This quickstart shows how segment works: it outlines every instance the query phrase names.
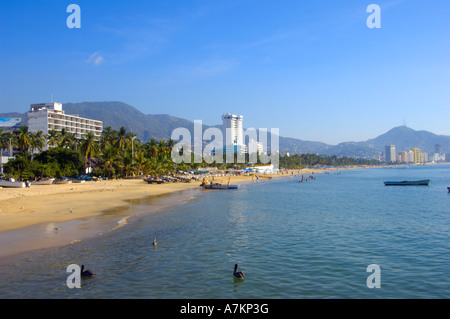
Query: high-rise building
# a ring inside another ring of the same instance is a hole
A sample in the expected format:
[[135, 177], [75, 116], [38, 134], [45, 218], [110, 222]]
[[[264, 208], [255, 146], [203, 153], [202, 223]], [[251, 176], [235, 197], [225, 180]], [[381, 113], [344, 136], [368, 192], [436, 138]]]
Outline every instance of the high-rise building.
[[232, 113], [226, 113], [222, 115], [223, 127], [223, 132], [225, 137], [226, 135], [227, 129], [229, 129], [231, 133], [231, 143], [239, 145], [244, 145], [243, 121], [243, 116], [231, 114]]
[[414, 162], [414, 152], [413, 150], [409, 150], [408, 152], [407, 150], [407, 162], [412, 163]]
[[435, 153], [440, 154], [438, 155], [442, 154], [442, 145], [438, 144], [436, 144], [435, 147]]
[[408, 162], [408, 158], [407, 153], [406, 151], [402, 151], [398, 153], [398, 156], [397, 161], [402, 163], [406, 163]]
[[81, 139], [89, 132], [92, 132], [96, 138], [100, 138], [103, 130], [103, 125], [102, 121], [84, 118], [74, 115], [65, 114], [65, 113], [62, 109], [62, 104], [60, 103], [51, 102], [51, 103], [32, 104], [29, 111], [27, 112], [28, 122], [28, 128], [30, 132], [42, 131], [45, 135], [51, 130], [60, 131], [64, 128], [66, 131], [74, 134], [76, 138]]
[[396, 152], [395, 145], [389, 145], [385, 146], [385, 161], [388, 163], [397, 161], [396, 160]]
[[[223, 132], [225, 140], [225, 146], [224, 148], [225, 152], [245, 153], [247, 148], [244, 142], [243, 117], [242, 115], [235, 115], [230, 113], [226, 113], [222, 115], [223, 127]], [[230, 142], [227, 141], [227, 130], [229, 133], [231, 138]]]
[[420, 164], [421, 162], [421, 154], [420, 149], [416, 148], [415, 146], [414, 148], [412, 148], [413, 153], [414, 151], [414, 163], [416, 164]]

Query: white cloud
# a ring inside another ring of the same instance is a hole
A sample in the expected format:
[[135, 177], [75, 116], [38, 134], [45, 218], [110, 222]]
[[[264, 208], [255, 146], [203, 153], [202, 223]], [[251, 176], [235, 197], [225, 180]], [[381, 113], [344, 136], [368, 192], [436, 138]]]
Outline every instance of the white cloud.
[[99, 52], [95, 52], [86, 60], [84, 61], [87, 63], [91, 63], [97, 66], [98, 65], [102, 64], [104, 61], [104, 57], [99, 55]]

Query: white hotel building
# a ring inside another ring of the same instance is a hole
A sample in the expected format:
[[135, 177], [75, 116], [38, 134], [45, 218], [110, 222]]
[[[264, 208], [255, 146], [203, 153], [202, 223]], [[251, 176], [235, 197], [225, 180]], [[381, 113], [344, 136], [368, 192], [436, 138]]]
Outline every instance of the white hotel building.
[[72, 115], [66, 114], [62, 109], [62, 104], [60, 103], [51, 102], [51, 103], [32, 104], [29, 111], [27, 113], [28, 128], [30, 132], [42, 131], [45, 135], [51, 130], [60, 131], [64, 128], [68, 132], [73, 133], [77, 139], [83, 139], [87, 132], [92, 132], [96, 138], [100, 138], [103, 130], [103, 122], [96, 120], [79, 117], [78, 115]]
[[[222, 114], [223, 128], [223, 132], [225, 141], [224, 144], [225, 145], [224, 150], [225, 153], [237, 153], [244, 154], [247, 152], [252, 152], [252, 147], [251, 149], [250, 144], [255, 143], [256, 149], [257, 154], [262, 154], [264, 151], [264, 145], [260, 142], [249, 137], [249, 145], [246, 145], [245, 142], [246, 135], [244, 131], [243, 124], [243, 116], [229, 113]], [[229, 130], [231, 137], [231, 145], [227, 145], [226, 138], [227, 130]]]
[[[230, 113], [226, 113], [222, 115], [223, 127], [223, 131], [225, 143], [224, 150], [225, 153], [238, 153], [245, 154], [247, 148], [244, 142], [243, 117], [244, 116], [239, 115], [235, 115]], [[231, 137], [231, 144], [227, 143], [227, 129]]]

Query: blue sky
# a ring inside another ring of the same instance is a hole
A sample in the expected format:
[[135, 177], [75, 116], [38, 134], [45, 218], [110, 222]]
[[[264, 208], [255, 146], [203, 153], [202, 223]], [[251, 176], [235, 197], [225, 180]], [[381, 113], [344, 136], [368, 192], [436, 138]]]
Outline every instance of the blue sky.
[[[280, 135], [335, 144], [345, 141], [359, 141], [372, 138], [406, 122], [409, 127], [450, 136], [450, 0], [419, 1], [415, 0], [270, 1], [260, 0], [105, 1], [57, 0], [12, 1], [0, 0], [0, 112], [26, 112], [30, 104], [50, 101], [52, 95], [57, 102], [122, 101], [135, 107], [145, 114], [167, 114], [212, 125], [221, 123], [221, 115], [226, 112], [243, 115], [245, 127], [280, 128]], [[81, 7], [81, 29], [69, 29], [66, 24], [67, 16], [66, 8], [73, 2]], [[365, 9], [373, 2], [381, 7], [381, 29], [369, 29], [365, 23], [369, 15]]]

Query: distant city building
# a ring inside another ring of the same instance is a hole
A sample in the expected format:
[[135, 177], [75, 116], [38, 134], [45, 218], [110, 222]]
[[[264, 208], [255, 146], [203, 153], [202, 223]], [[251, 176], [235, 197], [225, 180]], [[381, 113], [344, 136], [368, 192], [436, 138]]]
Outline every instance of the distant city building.
[[402, 151], [398, 153], [398, 161], [402, 163], [407, 163], [408, 161], [408, 153], [406, 151]]
[[[235, 115], [230, 113], [226, 113], [222, 115], [223, 127], [223, 133], [225, 140], [224, 152], [229, 153], [229, 152], [240, 153], [242, 154], [246, 152], [247, 148], [244, 142], [243, 117], [242, 115]], [[227, 129], [231, 135], [231, 144], [227, 142]]]
[[252, 148], [249, 146], [253, 143], [257, 144], [256, 145], [256, 153], [259, 155], [263, 153], [264, 151], [263, 144], [260, 142], [256, 141], [250, 138], [249, 145], [247, 148], [249, 155], [252, 151]]
[[413, 163], [414, 161], [414, 152], [413, 150], [409, 150], [408, 152], [407, 150], [407, 162], [409, 163]]
[[387, 163], [396, 162], [396, 152], [395, 145], [388, 145], [386, 146], [385, 147], [385, 160]]
[[422, 154], [421, 152], [421, 163], [427, 163], [429, 161], [428, 158], [428, 154], [427, 152], [423, 152]]
[[422, 163], [421, 162], [421, 154], [420, 149], [419, 149], [415, 147], [413, 148], [412, 149], [412, 150], [414, 154], [414, 158], [413, 162], [416, 164]]
[[240, 145], [244, 145], [243, 119], [243, 116], [239, 115], [235, 115], [230, 113], [226, 113], [222, 115], [223, 127], [224, 136], [226, 134], [226, 130], [230, 128], [231, 136], [231, 142], [234, 144]]
[[445, 160], [446, 162], [450, 162], [450, 153], [446, 153], [445, 156]]
[[28, 128], [30, 132], [36, 132], [40, 130], [45, 134], [52, 130], [60, 132], [63, 128], [68, 132], [73, 133], [77, 139], [82, 139], [88, 132], [92, 132], [96, 138], [100, 138], [103, 130], [103, 125], [102, 121], [80, 117], [77, 115], [72, 115], [66, 114], [62, 109], [62, 103], [51, 102], [51, 103], [32, 104], [29, 111], [27, 112], [28, 122]]
[[434, 153], [432, 157], [432, 162], [440, 162], [445, 161], [445, 154], [442, 155], [437, 153]]
[[442, 145], [438, 144], [436, 144], [435, 147], [435, 153], [440, 154], [438, 155], [442, 154]]

